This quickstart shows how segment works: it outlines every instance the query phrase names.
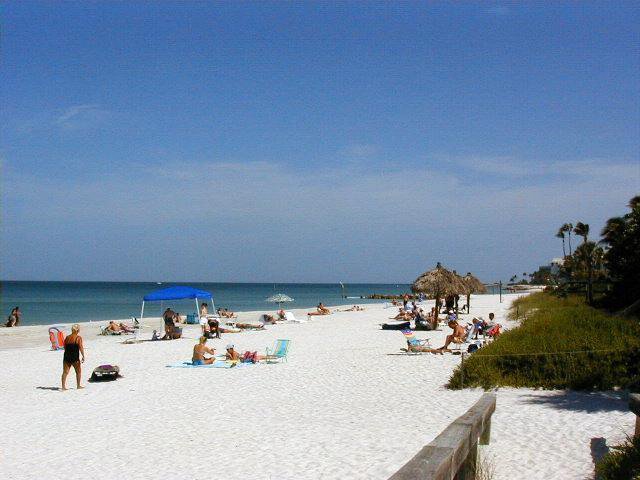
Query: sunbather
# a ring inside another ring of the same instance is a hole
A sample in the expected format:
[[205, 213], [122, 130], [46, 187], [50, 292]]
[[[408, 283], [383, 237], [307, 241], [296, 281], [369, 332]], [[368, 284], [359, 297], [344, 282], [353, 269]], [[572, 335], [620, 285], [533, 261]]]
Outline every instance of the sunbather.
[[286, 320], [285, 311], [282, 309], [280, 309], [277, 313], [278, 319], [283, 321]]
[[453, 331], [453, 333], [447, 336], [445, 344], [439, 350], [443, 351], [448, 350], [448, 346], [452, 343], [463, 343], [466, 335], [465, 329], [455, 321], [449, 319], [448, 325]]
[[355, 305], [348, 309], [343, 310], [346, 311], [350, 312], [353, 311], [362, 311], [366, 310], [364, 308], [357, 305]]
[[233, 344], [229, 344], [226, 346], [226, 350], [225, 359], [228, 361], [236, 361], [240, 359], [240, 355], [239, 353], [235, 351], [235, 348]]
[[221, 317], [230, 318], [235, 318], [238, 316], [233, 312], [223, 308], [219, 308], [217, 312]]
[[269, 314], [264, 314], [261, 316], [261, 320], [263, 324], [269, 324], [273, 325], [276, 324], [277, 320], [278, 319], [274, 316]]
[[134, 332], [134, 328], [129, 326], [124, 323], [120, 322], [118, 325], [123, 332], [128, 333], [132, 333]]
[[120, 326], [113, 321], [110, 321], [108, 325], [105, 329], [106, 332], [113, 334], [118, 334], [122, 333], [121, 330]]
[[226, 352], [225, 357], [226, 361], [236, 362], [251, 363], [255, 363], [261, 360], [265, 360], [267, 357], [262, 355], [258, 355], [256, 351], [253, 352], [249, 351], [244, 352], [242, 355], [237, 352], [233, 344], [228, 344], [226, 347]]
[[[200, 336], [199, 343], [195, 345], [193, 349], [192, 362], [193, 365], [198, 365], [211, 364], [215, 362], [215, 349], [209, 348], [206, 345], [207, 338], [204, 336]], [[213, 357], [207, 358], [205, 357], [205, 353], [210, 355]]]
[[411, 320], [415, 317], [411, 313], [406, 311], [402, 307], [399, 309], [399, 313], [395, 316], [390, 319], [401, 320]]
[[331, 314], [330, 310], [324, 306], [322, 302], [320, 302], [316, 308], [316, 311], [307, 313], [308, 316], [312, 316], [327, 315]]
[[239, 323], [229, 323], [229, 325], [232, 325], [242, 330], [257, 330], [264, 329], [264, 325], [263, 324], [259, 324]]

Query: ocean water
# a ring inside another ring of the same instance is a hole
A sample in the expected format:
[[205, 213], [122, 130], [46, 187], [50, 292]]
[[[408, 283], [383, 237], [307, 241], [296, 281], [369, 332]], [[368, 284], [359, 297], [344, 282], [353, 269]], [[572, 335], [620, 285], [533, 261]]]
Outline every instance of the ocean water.
[[[175, 285], [174, 283], [88, 282], [25, 282], [3, 281], [0, 285], [0, 311], [3, 323], [13, 307], [19, 306], [23, 314], [21, 325], [48, 325], [52, 324], [128, 318], [132, 316], [139, 317], [143, 296], [155, 290]], [[340, 284], [287, 284], [243, 283], [180, 283], [211, 292], [216, 306], [238, 311], [273, 311], [277, 306], [264, 300], [276, 293], [283, 293], [293, 298], [294, 302], [286, 304], [287, 308], [312, 308], [321, 301], [327, 305], [344, 305], [358, 303], [377, 302], [360, 298], [374, 293], [387, 294], [398, 294], [410, 291], [410, 286], [405, 284], [345, 284], [345, 295], [352, 298], [343, 299]], [[145, 316], [159, 316], [164, 308], [169, 306], [182, 314], [193, 313], [195, 309], [195, 300], [178, 300], [166, 302], [150, 302], [145, 304]]]

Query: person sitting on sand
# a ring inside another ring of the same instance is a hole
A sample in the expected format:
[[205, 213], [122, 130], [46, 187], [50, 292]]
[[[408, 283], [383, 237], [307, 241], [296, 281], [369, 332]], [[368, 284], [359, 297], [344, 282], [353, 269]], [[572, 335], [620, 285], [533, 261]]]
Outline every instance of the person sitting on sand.
[[449, 320], [448, 325], [454, 332], [446, 337], [446, 341], [443, 347], [437, 350], [443, 351], [448, 350], [448, 346], [452, 343], [463, 343], [466, 335], [465, 329], [454, 320]]
[[257, 352], [246, 351], [242, 355], [237, 352], [233, 344], [227, 344], [226, 349], [225, 360], [231, 362], [254, 363], [265, 359], [266, 361], [267, 357], [262, 355], [258, 355]]
[[22, 314], [18, 306], [15, 306], [11, 311], [9, 316], [7, 320], [6, 327], [16, 327], [19, 325], [21, 318]]
[[233, 312], [223, 308], [219, 308], [218, 310], [218, 314], [222, 317], [229, 318], [235, 318], [238, 316]]
[[230, 361], [237, 361], [240, 359], [240, 355], [236, 350], [235, 352], [235, 348], [233, 344], [227, 344], [226, 349], [225, 360]]
[[[215, 349], [209, 348], [206, 345], [207, 338], [205, 336], [201, 336], [198, 343], [193, 347], [192, 364], [195, 365], [206, 365], [211, 364], [215, 362]], [[204, 354], [208, 354], [212, 356], [211, 358], [206, 358]]]
[[275, 325], [277, 321], [276, 317], [272, 315], [268, 314], [263, 314], [261, 317], [261, 322], [264, 324], [268, 324]]
[[220, 338], [221, 328], [220, 330], [219, 321], [215, 318], [210, 316], [202, 326], [203, 331], [203, 335], [208, 338]]
[[330, 310], [324, 306], [322, 302], [320, 302], [316, 308], [316, 312], [311, 312], [307, 313], [308, 316], [327, 315], [331, 314]]
[[120, 334], [122, 333], [120, 325], [118, 324], [114, 321], [110, 321], [108, 325], [105, 330], [113, 334]]
[[175, 313], [169, 308], [163, 313], [163, 318], [165, 326], [165, 334], [162, 338], [162, 340], [173, 339], [173, 334], [176, 328], [174, 323]]

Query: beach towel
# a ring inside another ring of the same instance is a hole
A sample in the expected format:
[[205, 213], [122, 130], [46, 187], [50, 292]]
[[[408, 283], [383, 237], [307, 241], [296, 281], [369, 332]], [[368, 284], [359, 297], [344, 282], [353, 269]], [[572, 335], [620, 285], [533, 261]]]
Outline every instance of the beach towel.
[[230, 362], [219, 360], [211, 364], [193, 365], [193, 362], [180, 362], [172, 364], [166, 365], [166, 367], [173, 368], [235, 368], [254, 364], [250, 363]]

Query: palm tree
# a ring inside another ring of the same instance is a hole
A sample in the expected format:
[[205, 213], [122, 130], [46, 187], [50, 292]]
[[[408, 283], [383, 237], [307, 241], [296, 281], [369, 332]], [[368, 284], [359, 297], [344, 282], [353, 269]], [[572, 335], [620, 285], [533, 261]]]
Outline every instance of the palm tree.
[[565, 241], [565, 225], [561, 226], [556, 234], [556, 237], [562, 239], [563, 257], [564, 258], [566, 258]]
[[[575, 254], [577, 261], [586, 269], [587, 279], [586, 299], [589, 304], [593, 304], [593, 281], [594, 267], [598, 269], [602, 267], [604, 253], [603, 249], [594, 242], [585, 240], [576, 250]], [[581, 224], [577, 223], [576, 228]], [[583, 236], [582, 232], [580, 235]]]
[[587, 224], [580, 222], [578, 222], [573, 230], [576, 235], [584, 237], [583, 238], [583, 243], [586, 243], [588, 241], [589, 229], [589, 224]]
[[616, 242], [620, 235], [623, 231], [626, 225], [625, 219], [622, 217], [614, 217], [607, 220], [606, 224], [601, 233], [601, 235], [603, 238], [603, 242], [610, 245]]
[[571, 233], [573, 229], [573, 224], [569, 223], [565, 223], [561, 228], [568, 234], [569, 255], [572, 255], [571, 240]]

